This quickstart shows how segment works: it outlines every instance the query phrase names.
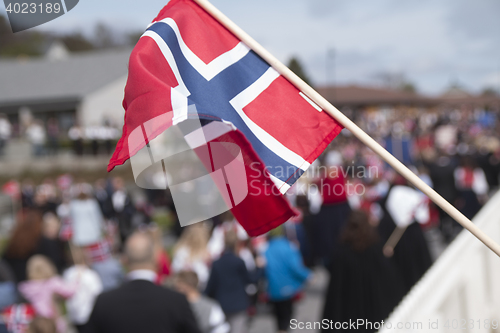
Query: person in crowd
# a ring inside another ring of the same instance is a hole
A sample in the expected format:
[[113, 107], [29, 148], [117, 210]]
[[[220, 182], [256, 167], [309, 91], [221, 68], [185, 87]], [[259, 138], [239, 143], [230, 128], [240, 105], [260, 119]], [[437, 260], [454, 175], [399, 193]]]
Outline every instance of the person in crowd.
[[65, 249], [65, 244], [59, 239], [60, 223], [59, 219], [53, 212], [48, 212], [43, 215], [42, 222], [42, 235], [37, 251], [38, 254], [41, 254], [49, 258], [55, 266], [59, 274], [61, 274], [66, 266]]
[[37, 253], [38, 248], [42, 232], [42, 217], [39, 211], [35, 209], [23, 209], [18, 215], [18, 219], [11, 236], [4, 251], [3, 258], [5, 261], [12, 269], [17, 283], [26, 280], [26, 266], [30, 257]]
[[60, 200], [58, 190], [56, 185], [53, 179], [47, 176], [40, 185], [36, 187], [35, 198], [35, 203], [38, 208], [44, 213], [51, 211], [54, 212], [59, 204]]
[[114, 210], [112, 201], [111, 197], [106, 189], [106, 180], [102, 178], [97, 180], [94, 184], [94, 191], [95, 197], [98, 202], [104, 217], [107, 219], [111, 219], [114, 215]]
[[288, 330], [293, 313], [293, 304], [294, 300], [301, 292], [305, 282], [312, 276], [311, 271], [305, 267], [299, 250], [289, 241], [284, 236], [284, 228], [281, 226], [272, 230], [268, 235], [268, 247], [265, 253], [265, 258], [266, 264], [265, 271], [265, 275], [268, 281], [267, 292], [269, 300], [273, 306], [273, 311], [277, 326], [279, 332], [285, 332]]
[[171, 268], [174, 273], [187, 270], [196, 271], [200, 284], [199, 288], [203, 289], [206, 285], [209, 275], [209, 271], [210, 255], [207, 246], [209, 237], [207, 227], [202, 222], [186, 227], [175, 247], [174, 250]]
[[29, 325], [28, 332], [29, 333], [57, 333], [57, 327], [56, 322], [52, 319], [38, 316], [33, 319]]
[[70, 203], [70, 211], [72, 230], [72, 238], [73, 244], [84, 248], [85, 254], [89, 260], [92, 268], [98, 273], [103, 285], [104, 290], [108, 290], [116, 287], [122, 282], [123, 274], [121, 267], [118, 261], [112, 256], [111, 247], [107, 239], [103, 235], [105, 232], [104, 218], [97, 202], [91, 195], [92, 187], [88, 183], [79, 182], [74, 186], [72, 190], [74, 198]]
[[124, 248], [124, 259], [129, 272], [127, 276], [128, 281], [118, 288], [101, 294], [97, 298], [88, 323], [83, 331], [88, 333], [97, 332], [106, 332], [135, 333], [139, 332], [190, 333], [200, 333], [195, 317], [185, 296], [175, 291], [159, 286], [154, 283], [156, 279], [155, 246], [151, 236], [143, 232], [136, 232], [128, 238]]
[[14, 274], [7, 263], [0, 258], [0, 314], [4, 308], [15, 303], [17, 299], [17, 294]]
[[[426, 159], [427, 165], [434, 188], [444, 199], [451, 203], [455, 203], [458, 196], [458, 192], [455, 184], [454, 171], [457, 166], [457, 162], [453, 156], [444, 155], [438, 156], [436, 151], [430, 150]], [[440, 228], [445, 242], [449, 243], [454, 238], [455, 234], [454, 230], [458, 224], [446, 214], [442, 209], [439, 208], [440, 224]]]
[[57, 118], [53, 117], [52, 117], [48, 119], [47, 124], [48, 147], [48, 153], [53, 155], [57, 155], [59, 148], [59, 139], [60, 135], [59, 124]]
[[198, 288], [198, 279], [196, 273], [192, 271], [182, 271], [174, 276], [174, 284], [176, 289], [185, 295], [189, 302], [195, 315], [199, 328], [202, 333], [228, 333], [230, 330], [230, 326], [226, 321], [225, 316], [219, 304], [215, 301], [201, 294]]
[[459, 192], [459, 208], [461, 211], [467, 218], [472, 219], [481, 208], [484, 202], [486, 201], [489, 188], [487, 180], [484, 172], [481, 168], [477, 167], [471, 156], [464, 156], [461, 165], [455, 169], [454, 174], [456, 188]]
[[25, 178], [21, 183], [21, 201], [22, 207], [27, 208], [31, 208], [35, 206], [34, 200], [35, 192], [35, 186], [33, 180], [30, 178]]
[[246, 287], [253, 282], [251, 277], [247, 270], [244, 261], [236, 255], [238, 239], [235, 231], [231, 230], [225, 233], [225, 250], [218, 260], [214, 261], [207, 285], [205, 291], [206, 295], [216, 300], [221, 306], [231, 327], [231, 333], [242, 333], [247, 332], [248, 310], [250, 303], [249, 297], [246, 291]]
[[85, 138], [90, 141], [91, 145], [92, 154], [96, 157], [99, 151], [99, 127], [94, 125], [93, 125], [86, 128], [85, 129]]
[[479, 165], [483, 169], [491, 194], [497, 191], [500, 185], [500, 140], [497, 138], [491, 138], [485, 142], [485, 143], [480, 149], [480, 154], [478, 160]]
[[44, 153], [45, 146], [47, 138], [46, 131], [43, 122], [40, 120], [34, 120], [29, 126], [26, 130], [26, 135], [28, 139], [32, 146], [33, 154], [35, 156], [42, 156]]
[[12, 127], [6, 115], [4, 114], [0, 114], [0, 155], [1, 157], [4, 153], [5, 148], [11, 136], [12, 132]]
[[126, 239], [133, 231], [131, 222], [132, 216], [134, 212], [134, 206], [131, 199], [130, 195], [126, 189], [124, 180], [120, 177], [115, 177], [112, 181], [113, 192], [111, 196], [112, 205], [115, 213], [115, 217], [118, 223], [118, 227], [120, 232], [120, 237], [123, 245]]
[[214, 227], [210, 236], [208, 243], [208, 249], [210, 253], [212, 260], [218, 259], [225, 249], [224, 237], [225, 233], [231, 230], [235, 231], [237, 235], [240, 240], [244, 240], [248, 238], [248, 234], [246, 232], [236, 220], [230, 210], [222, 214], [215, 219], [213, 219]]
[[120, 263], [113, 255], [109, 242], [103, 241], [90, 246], [85, 247], [85, 254], [88, 258], [91, 268], [99, 275], [104, 291], [115, 289], [122, 284], [125, 278], [122, 265]]
[[36, 255], [29, 259], [27, 266], [27, 274], [28, 280], [19, 284], [19, 290], [23, 297], [31, 303], [37, 315], [55, 320], [57, 324], [57, 329], [59, 333], [64, 333], [68, 330], [66, 323], [59, 311], [56, 302], [56, 295], [64, 299], [73, 295], [76, 289], [76, 284], [71, 284], [66, 282], [58, 275], [55, 267], [48, 258], [42, 255]]
[[312, 249], [312, 245], [314, 241], [313, 236], [313, 229], [314, 217], [310, 211], [310, 206], [309, 201], [306, 195], [298, 195], [295, 200], [296, 206], [300, 213], [299, 217], [293, 221], [293, 225], [295, 229], [296, 237], [300, 247], [300, 251], [303, 258], [306, 266], [310, 267], [314, 266], [314, 257]]
[[97, 296], [103, 291], [103, 288], [101, 280], [98, 274], [89, 268], [88, 261], [82, 248], [74, 247], [72, 251], [74, 261], [74, 265], [67, 269], [64, 273], [63, 277], [66, 282], [77, 286], [74, 294], [66, 300], [66, 307], [69, 319], [79, 333], [83, 332], [88, 321]]
[[[409, 213], [400, 211], [406, 209], [407, 205], [400, 205], [398, 210], [398, 200], [405, 200], [403, 196], [392, 195], [394, 190], [411, 189], [402, 177], [398, 177], [389, 191], [387, 195], [378, 202], [382, 215], [377, 228], [383, 245], [387, 242], [397, 225], [395, 221], [400, 215], [408, 217], [409, 215], [410, 221], [405, 221], [406, 229], [393, 251], [390, 255], [395, 265], [399, 271], [403, 279], [406, 294], [423, 275], [432, 264], [432, 260], [427, 242], [424, 235], [421, 227], [417, 220], [419, 207], [416, 207], [414, 212]], [[388, 205], [389, 200], [394, 201], [391, 205]]]
[[83, 141], [85, 137], [85, 134], [83, 129], [76, 121], [75, 124], [70, 128], [68, 132], [68, 136], [72, 142], [74, 154], [77, 156], [82, 156], [84, 151], [84, 143]]
[[258, 285], [259, 279], [262, 274], [261, 268], [256, 265], [257, 257], [256, 252], [247, 233], [234, 217], [232, 213], [229, 211], [221, 214], [219, 223], [212, 229], [212, 234], [208, 243], [208, 248], [212, 261], [218, 259], [225, 252], [225, 234], [231, 231], [236, 233], [237, 237], [237, 241], [236, 252], [237, 256], [243, 260], [248, 271], [251, 277], [252, 283], [246, 286], [246, 291], [250, 298], [250, 306], [247, 312], [253, 316], [256, 312], [256, 304], [258, 300]]
[[327, 154], [325, 163], [326, 167], [322, 168], [323, 174], [317, 184], [323, 200], [320, 210], [314, 222], [314, 239], [315, 257], [324, 265], [328, 265], [329, 257], [342, 228], [346, 221], [350, 211], [350, 207], [347, 200], [346, 181], [342, 168], [343, 164], [342, 158], [337, 151], [331, 151]]
[[72, 241], [76, 246], [88, 246], [97, 243], [101, 241], [104, 228], [104, 219], [98, 203], [92, 196], [92, 188], [89, 184], [82, 182], [78, 182], [71, 190], [73, 198], [70, 203], [70, 212], [73, 236]]
[[103, 137], [105, 150], [108, 155], [111, 155], [113, 150], [113, 144], [118, 137], [119, 137], [120, 133], [116, 128], [111, 125], [109, 121], [105, 121], [104, 124], [102, 131], [103, 129]]
[[157, 275], [157, 279], [156, 283], [160, 285], [165, 281], [168, 276], [170, 276], [171, 268], [170, 258], [166, 252], [163, 247], [163, 234], [161, 228], [152, 222], [151, 224], [146, 227], [151, 236], [154, 241], [155, 247], [155, 256], [157, 265], [157, 269], [156, 271]]
[[[322, 318], [335, 322], [342, 322], [361, 318], [370, 322], [379, 322], [387, 317], [403, 296], [403, 287], [401, 278], [390, 260], [383, 255], [382, 246], [376, 230], [370, 223], [368, 215], [362, 211], [356, 210], [351, 213], [346, 224], [341, 233], [339, 242], [333, 253], [331, 264], [329, 268], [330, 278], [325, 298]], [[342, 331], [370, 332], [374, 331], [361, 328], [357, 330], [344, 330]]]

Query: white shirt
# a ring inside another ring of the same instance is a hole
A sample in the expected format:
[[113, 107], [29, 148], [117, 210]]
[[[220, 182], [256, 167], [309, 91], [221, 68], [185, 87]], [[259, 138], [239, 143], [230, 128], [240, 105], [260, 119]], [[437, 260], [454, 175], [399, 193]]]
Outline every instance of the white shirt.
[[149, 281], [154, 283], [157, 279], [157, 275], [154, 271], [145, 269], [141, 269], [137, 270], [133, 270], [127, 274], [127, 278], [129, 281], [138, 280], [144, 280]]
[[74, 295], [65, 301], [68, 315], [72, 322], [78, 325], [87, 323], [94, 305], [96, 297], [101, 293], [103, 289], [101, 281], [97, 273], [85, 266], [76, 265], [78, 266], [73, 266], [66, 270], [63, 275], [64, 280], [71, 283], [77, 283], [78, 287]]
[[102, 238], [103, 224], [104, 220], [98, 204], [95, 199], [87, 199], [83, 200], [72, 200], [70, 203], [70, 213], [72, 221], [73, 233], [73, 241], [76, 246], [87, 246], [98, 242]]

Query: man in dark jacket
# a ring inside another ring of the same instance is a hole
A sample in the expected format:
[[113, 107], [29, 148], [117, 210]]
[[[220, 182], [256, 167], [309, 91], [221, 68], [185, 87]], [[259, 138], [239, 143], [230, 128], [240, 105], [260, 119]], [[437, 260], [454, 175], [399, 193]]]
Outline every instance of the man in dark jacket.
[[206, 295], [218, 301], [224, 312], [231, 327], [231, 333], [242, 333], [247, 332], [247, 322], [248, 318], [247, 309], [250, 305], [250, 301], [245, 289], [252, 281], [243, 260], [236, 255], [237, 236], [235, 231], [230, 231], [225, 234], [225, 249], [220, 258], [213, 263], [212, 270], [205, 291]]
[[150, 236], [143, 233], [134, 233], [127, 241], [125, 247], [126, 263], [129, 269], [128, 282], [116, 289], [102, 294], [97, 298], [95, 305], [87, 326], [83, 331], [87, 333], [99, 332], [106, 333], [110, 332], [131, 333], [143, 332], [154, 333], [200, 333], [194, 316], [184, 295], [154, 284], [156, 277], [154, 251], [154, 243]]

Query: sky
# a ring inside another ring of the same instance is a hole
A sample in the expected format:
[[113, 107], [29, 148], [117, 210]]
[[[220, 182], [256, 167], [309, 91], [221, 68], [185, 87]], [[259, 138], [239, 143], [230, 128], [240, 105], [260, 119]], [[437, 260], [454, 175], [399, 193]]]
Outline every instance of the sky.
[[[293, 55], [299, 59], [314, 85], [319, 86], [327, 84], [352, 84], [371, 85], [380, 83], [380, 77], [385, 74], [404, 75], [408, 81], [414, 83], [419, 91], [426, 94], [439, 94], [455, 83], [472, 92], [478, 92], [487, 87], [500, 90], [500, 0], [359, 0], [355, 1], [341, 0], [210, 0], [214, 5], [281, 61], [287, 63]], [[66, 15], [40, 26], [42, 30], [61, 32], [81, 31], [88, 34], [98, 21], [105, 23], [117, 31], [134, 31], [143, 30], [165, 4], [167, 0], [80, 0], [79, 4]], [[0, 13], [5, 11], [0, 4]]]

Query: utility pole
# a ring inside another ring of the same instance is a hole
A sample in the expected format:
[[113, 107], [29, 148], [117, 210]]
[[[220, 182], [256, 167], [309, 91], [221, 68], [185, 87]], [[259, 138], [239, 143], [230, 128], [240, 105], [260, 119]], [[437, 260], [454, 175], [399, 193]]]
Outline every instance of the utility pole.
[[332, 92], [332, 98], [334, 101], [335, 97], [335, 57], [336, 53], [334, 48], [331, 47], [327, 49], [326, 66], [326, 86], [331, 86]]

